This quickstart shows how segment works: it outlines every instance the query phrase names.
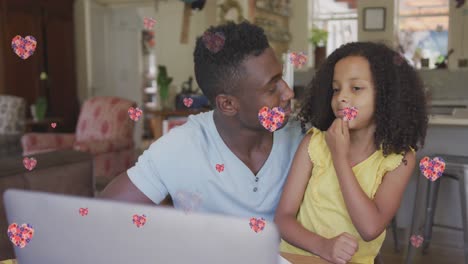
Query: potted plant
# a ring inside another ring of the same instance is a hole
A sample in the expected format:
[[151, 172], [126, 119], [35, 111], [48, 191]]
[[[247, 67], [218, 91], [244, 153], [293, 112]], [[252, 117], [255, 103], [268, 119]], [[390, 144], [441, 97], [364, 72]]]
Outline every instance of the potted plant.
[[158, 89], [161, 102], [161, 105], [163, 109], [167, 109], [171, 108], [170, 104], [169, 103], [169, 91], [170, 85], [173, 80], [173, 78], [168, 76], [166, 66], [160, 65], [158, 65], [158, 75], [157, 77]]
[[37, 98], [35, 104], [33, 104], [30, 106], [31, 112], [32, 118], [33, 116], [34, 121], [42, 121], [45, 117], [47, 109], [47, 100], [45, 97], [41, 96]]
[[315, 26], [311, 29], [311, 36], [309, 39], [310, 43], [314, 46], [314, 54], [315, 60], [314, 67], [317, 68], [319, 67], [321, 63], [325, 60], [326, 56], [326, 45], [328, 38], [328, 31], [319, 28]]

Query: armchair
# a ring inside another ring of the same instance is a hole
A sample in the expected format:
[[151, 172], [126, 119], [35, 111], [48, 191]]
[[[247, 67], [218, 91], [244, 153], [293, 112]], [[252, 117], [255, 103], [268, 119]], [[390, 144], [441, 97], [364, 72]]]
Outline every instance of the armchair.
[[67, 149], [73, 149], [79, 151], [91, 153], [93, 156], [93, 174], [97, 191], [101, 190], [116, 176], [130, 167], [135, 162], [136, 154], [134, 149], [133, 134], [134, 122], [129, 118], [127, 113], [129, 108], [136, 104], [125, 99], [114, 97], [94, 97], [84, 102], [81, 110], [76, 129], [75, 134], [55, 133], [28, 133], [23, 136], [21, 140], [24, 156], [29, 156], [39, 153]]
[[25, 128], [26, 110], [26, 102], [23, 98], [9, 95], [0, 95], [0, 157], [3, 156], [12, 155], [21, 153], [20, 140]]

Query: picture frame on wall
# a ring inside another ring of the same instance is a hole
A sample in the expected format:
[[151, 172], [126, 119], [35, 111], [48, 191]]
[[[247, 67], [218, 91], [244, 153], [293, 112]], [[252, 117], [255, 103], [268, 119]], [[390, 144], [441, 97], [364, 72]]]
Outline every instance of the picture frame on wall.
[[363, 30], [366, 31], [385, 31], [386, 12], [386, 8], [384, 7], [369, 7], [363, 9]]

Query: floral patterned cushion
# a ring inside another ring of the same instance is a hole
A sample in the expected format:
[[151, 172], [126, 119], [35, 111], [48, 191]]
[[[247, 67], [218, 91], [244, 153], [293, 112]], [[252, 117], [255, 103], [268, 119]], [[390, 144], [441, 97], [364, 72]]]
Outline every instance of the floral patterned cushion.
[[74, 150], [86, 152], [93, 154], [98, 154], [123, 150], [127, 149], [132, 148], [134, 144], [132, 140], [88, 140], [90, 141], [79, 142], [75, 142], [73, 146]]
[[94, 97], [83, 104], [79, 118], [76, 131], [76, 140], [79, 142], [93, 140], [113, 139], [116, 140], [132, 138], [134, 123], [128, 116], [128, 109], [134, 105], [134, 103], [128, 100], [115, 97]]
[[27, 133], [21, 138], [21, 142], [23, 147], [23, 155], [26, 156], [44, 152], [55, 151], [53, 150], [71, 149], [75, 140], [75, 135], [67, 133]]

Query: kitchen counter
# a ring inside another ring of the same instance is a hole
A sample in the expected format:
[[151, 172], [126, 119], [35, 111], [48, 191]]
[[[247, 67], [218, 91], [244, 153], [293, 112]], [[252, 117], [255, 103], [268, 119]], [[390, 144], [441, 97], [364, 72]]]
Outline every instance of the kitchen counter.
[[463, 118], [450, 116], [440, 115], [433, 115], [429, 116], [429, 125], [441, 125], [460, 126], [468, 126], [468, 118]]
[[431, 112], [429, 116], [429, 125], [437, 125], [460, 126], [468, 126], [468, 100], [450, 100], [447, 99], [443, 100], [430, 100], [429, 104], [431, 108]]

